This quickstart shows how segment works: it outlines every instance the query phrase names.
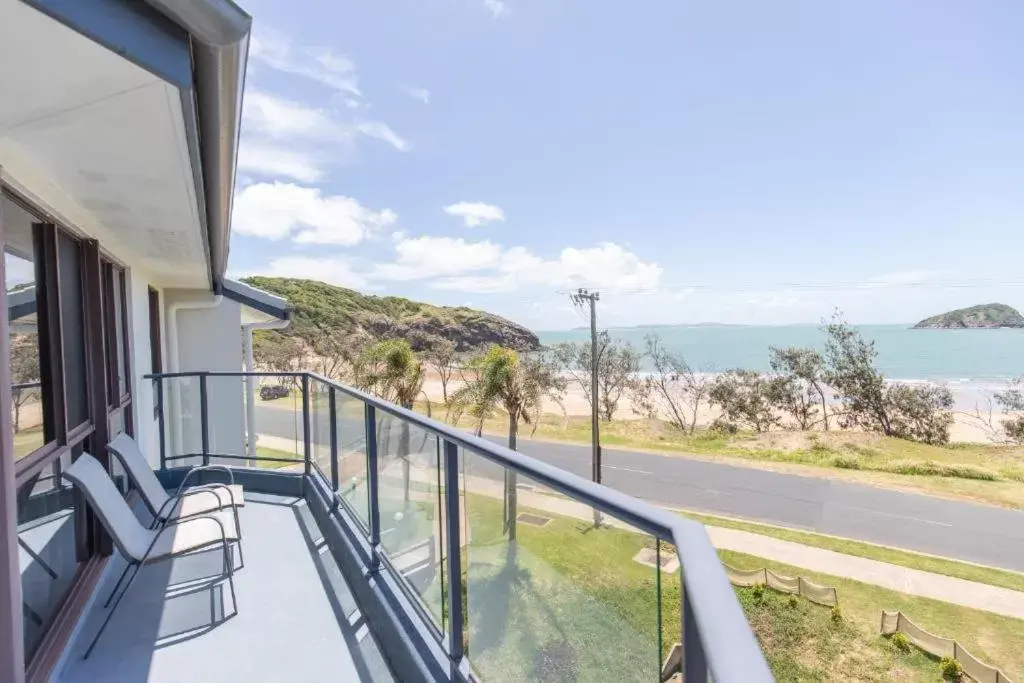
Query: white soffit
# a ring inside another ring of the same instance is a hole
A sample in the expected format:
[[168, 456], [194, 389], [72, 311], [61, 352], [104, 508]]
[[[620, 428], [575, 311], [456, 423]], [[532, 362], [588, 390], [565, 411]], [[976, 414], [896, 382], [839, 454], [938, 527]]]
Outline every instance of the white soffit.
[[209, 263], [189, 158], [179, 89], [18, 0], [0, 0], [0, 162], [6, 180], [17, 188], [20, 184], [49, 210], [95, 238], [129, 265], [142, 265], [160, 286], [209, 286]]

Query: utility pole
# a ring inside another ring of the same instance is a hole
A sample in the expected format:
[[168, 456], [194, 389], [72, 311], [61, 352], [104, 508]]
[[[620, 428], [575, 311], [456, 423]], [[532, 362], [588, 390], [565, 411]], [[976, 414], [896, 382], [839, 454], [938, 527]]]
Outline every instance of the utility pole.
[[[581, 287], [575, 294], [569, 295], [575, 306], [582, 307], [589, 304], [591, 340], [591, 362], [592, 448], [592, 480], [596, 483], [601, 483], [601, 452], [599, 432], [599, 388], [598, 384], [599, 358], [596, 312], [596, 303], [600, 298], [599, 292], [592, 292]], [[595, 527], [600, 526], [601, 517], [599, 509], [594, 508], [594, 519]]]

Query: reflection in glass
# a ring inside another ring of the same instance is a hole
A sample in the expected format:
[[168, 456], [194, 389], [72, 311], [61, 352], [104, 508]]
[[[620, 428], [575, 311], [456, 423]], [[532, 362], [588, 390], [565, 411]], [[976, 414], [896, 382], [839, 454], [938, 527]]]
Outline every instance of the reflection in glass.
[[78, 566], [76, 558], [72, 490], [69, 484], [61, 479], [61, 472], [71, 461], [71, 453], [49, 464], [20, 487], [16, 493], [18, 548], [22, 587], [22, 612], [26, 652], [29, 656], [45, 632], [48, 622], [57, 611], [74, 579]]
[[8, 301], [11, 384], [11, 403], [15, 458], [21, 458], [42, 446], [46, 441], [44, 425], [51, 423], [49, 412], [44, 406], [40, 364], [40, 337], [38, 328], [37, 293], [33, 243], [30, 218], [4, 199], [4, 205], [0, 210], [0, 220], [7, 216], [5, 226], [14, 231], [9, 235], [5, 253], [5, 284]]

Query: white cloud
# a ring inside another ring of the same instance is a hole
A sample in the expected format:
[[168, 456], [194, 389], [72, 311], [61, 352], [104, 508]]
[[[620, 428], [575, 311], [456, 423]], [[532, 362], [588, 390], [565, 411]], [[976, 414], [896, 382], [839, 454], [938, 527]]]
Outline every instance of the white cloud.
[[614, 292], [649, 291], [659, 288], [663, 269], [655, 263], [644, 263], [638, 256], [616, 244], [606, 243], [587, 249], [566, 248], [554, 259], [542, 258], [524, 247], [505, 248], [489, 241], [470, 242], [461, 238], [441, 237], [395, 238], [396, 259], [394, 263], [378, 265], [371, 278], [398, 280], [431, 280], [430, 286], [439, 289], [481, 293], [509, 292], [527, 286], [542, 286], [554, 288], [592, 287]]
[[424, 104], [429, 104], [430, 94], [429, 90], [425, 88], [409, 86], [405, 86], [403, 89], [408, 96], [412, 98], [420, 101]]
[[387, 142], [400, 151], [408, 151], [409, 145], [405, 140], [398, 135], [387, 125], [381, 122], [372, 121], [355, 124], [355, 130], [366, 136], [378, 139]]
[[234, 226], [237, 233], [275, 240], [291, 237], [297, 243], [317, 244], [356, 245], [375, 231], [392, 225], [397, 219], [397, 214], [389, 209], [374, 211], [362, 206], [357, 200], [340, 195], [322, 195], [320, 190], [287, 183], [274, 182], [250, 185], [237, 194], [234, 204]]
[[503, 209], [494, 205], [478, 202], [460, 202], [458, 203], [443, 207], [444, 212], [462, 218], [467, 227], [476, 227], [492, 221], [505, 221]]
[[507, 4], [501, 0], [484, 0], [484, 5], [492, 14], [493, 18], [499, 18], [503, 16], [508, 15], [511, 11]]
[[326, 48], [312, 48], [294, 47], [284, 35], [273, 31], [263, 31], [252, 37], [250, 44], [250, 57], [276, 70], [304, 77], [341, 92], [357, 97], [362, 96], [354, 63], [349, 59]]
[[246, 140], [239, 147], [238, 166], [240, 170], [271, 177], [285, 177], [304, 182], [315, 182], [323, 176], [323, 172], [311, 154], [287, 147]]
[[252, 274], [274, 277], [285, 277], [311, 279], [354, 289], [372, 289], [371, 285], [363, 275], [355, 271], [350, 260], [344, 257], [327, 257], [319, 258], [299, 256], [286, 256], [271, 260], [268, 266]]
[[339, 121], [327, 110], [309, 106], [255, 90], [246, 93], [243, 109], [243, 118], [246, 134], [293, 142], [297, 140], [351, 144], [357, 136], [371, 137], [388, 143], [400, 151], [408, 151], [410, 145], [386, 124], [376, 121], [365, 121], [353, 123]]
[[488, 241], [468, 242], [460, 238], [426, 236], [417, 238], [406, 238], [400, 235], [395, 242], [396, 259], [394, 263], [378, 265], [373, 274], [375, 278], [391, 280], [420, 280], [457, 275], [463, 273], [498, 267], [502, 252], [501, 247]]
[[245, 95], [243, 109], [243, 118], [247, 133], [257, 133], [280, 139], [296, 137], [315, 138], [343, 138], [343, 130], [325, 110], [308, 106], [259, 91], [248, 91]]

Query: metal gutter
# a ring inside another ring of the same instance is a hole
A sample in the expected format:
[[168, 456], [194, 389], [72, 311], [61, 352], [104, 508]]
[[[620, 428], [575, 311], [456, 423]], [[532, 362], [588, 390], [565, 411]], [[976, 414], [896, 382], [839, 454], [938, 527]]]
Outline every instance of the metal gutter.
[[231, 0], [145, 0], [153, 7], [189, 33], [192, 41], [192, 55], [199, 128], [199, 137], [212, 284], [218, 288], [226, 273], [230, 242], [231, 217], [241, 120], [242, 100], [252, 18]]

